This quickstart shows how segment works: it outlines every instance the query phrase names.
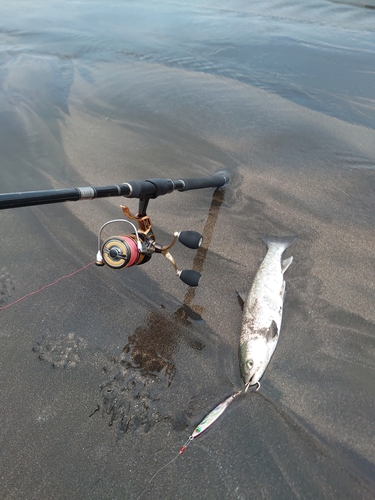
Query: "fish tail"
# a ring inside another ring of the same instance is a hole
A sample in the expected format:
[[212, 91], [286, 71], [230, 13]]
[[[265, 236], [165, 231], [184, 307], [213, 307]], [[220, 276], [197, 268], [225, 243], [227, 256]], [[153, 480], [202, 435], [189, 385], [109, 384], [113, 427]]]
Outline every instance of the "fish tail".
[[282, 252], [283, 251], [290, 246], [297, 240], [297, 236], [282, 236], [266, 235], [262, 235], [261, 238], [264, 243], [269, 247], [272, 245], [276, 245], [281, 248], [282, 248]]

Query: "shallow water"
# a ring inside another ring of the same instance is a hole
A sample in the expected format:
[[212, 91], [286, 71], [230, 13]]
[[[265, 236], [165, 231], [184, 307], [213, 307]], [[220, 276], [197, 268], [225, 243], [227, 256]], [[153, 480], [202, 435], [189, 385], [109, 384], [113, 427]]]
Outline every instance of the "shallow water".
[[[181, 268], [195, 268], [204, 275], [198, 289], [190, 289], [173, 276], [173, 267], [159, 255], [143, 266], [119, 271], [91, 266], [0, 311], [1, 434], [0, 453], [3, 498], [138, 498], [150, 477], [176, 454], [196, 424], [215, 405], [241, 386], [237, 354], [242, 315], [235, 290], [248, 290], [265, 251], [259, 233], [297, 234], [299, 239], [286, 253], [295, 257], [286, 275], [287, 293], [280, 341], [258, 392], [236, 400], [212, 430], [191, 445], [183, 456], [156, 477], [144, 497], [166, 498], [232, 498], [373, 498], [375, 486], [374, 412], [375, 311], [373, 306], [375, 247], [375, 93], [375, 11], [363, 2], [290, 2], [271, 0], [257, 5], [242, 1], [198, 2], [24, 2], [0, 3], [0, 175], [2, 192], [118, 183], [135, 179], [197, 177], [228, 169], [233, 179], [224, 194], [207, 190], [175, 193], [150, 201], [149, 213], [159, 242], [168, 244], [175, 230], [192, 229], [203, 232], [205, 246], [196, 252], [177, 245], [172, 252]], [[95, 259], [98, 228], [107, 220], [121, 216], [120, 198], [1, 211], [0, 307], [81, 268]], [[129, 200], [130, 209], [137, 211], [136, 200]]]

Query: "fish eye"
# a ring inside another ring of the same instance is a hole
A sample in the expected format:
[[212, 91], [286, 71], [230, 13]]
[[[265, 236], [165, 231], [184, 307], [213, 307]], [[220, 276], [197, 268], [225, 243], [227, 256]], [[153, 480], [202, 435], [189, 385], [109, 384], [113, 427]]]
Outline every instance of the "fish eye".
[[252, 368], [254, 364], [253, 360], [247, 360], [246, 364], [247, 368], [251, 369]]

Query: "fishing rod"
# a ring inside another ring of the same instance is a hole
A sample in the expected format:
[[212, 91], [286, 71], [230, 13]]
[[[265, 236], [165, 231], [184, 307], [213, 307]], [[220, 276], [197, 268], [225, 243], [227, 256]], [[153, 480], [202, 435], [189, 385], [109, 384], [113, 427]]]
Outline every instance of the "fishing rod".
[[[175, 232], [172, 240], [167, 246], [157, 243], [150, 218], [147, 214], [148, 205], [150, 200], [177, 190], [182, 192], [192, 190], [206, 188], [224, 188], [229, 183], [230, 179], [228, 172], [219, 172], [209, 177], [172, 180], [167, 178], [154, 178], [143, 181], [130, 181], [121, 184], [95, 187], [91, 186], [0, 194], [0, 210], [72, 201], [89, 200], [98, 198], [123, 196], [127, 198], [139, 198], [138, 214], [132, 214], [129, 207], [120, 205], [125, 218], [110, 220], [103, 224], [98, 233], [98, 247], [95, 264], [99, 266], [106, 265], [113, 269], [120, 269], [143, 264], [149, 261], [155, 252], [161, 254], [173, 265], [176, 275], [186, 284], [194, 287], [198, 285], [201, 275], [196, 270], [179, 270], [176, 263], [169, 250], [178, 241], [188, 248], [197, 250], [202, 244], [202, 235], [196, 231], [187, 231]], [[107, 226], [117, 223], [130, 225], [133, 231], [129, 233], [109, 237], [103, 240], [102, 233]]]

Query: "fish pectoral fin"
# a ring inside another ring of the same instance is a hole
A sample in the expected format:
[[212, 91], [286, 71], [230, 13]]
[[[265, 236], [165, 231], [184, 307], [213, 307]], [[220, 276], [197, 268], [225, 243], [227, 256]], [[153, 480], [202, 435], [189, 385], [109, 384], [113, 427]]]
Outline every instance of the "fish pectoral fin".
[[246, 301], [246, 293], [242, 292], [236, 291], [238, 300], [240, 304], [241, 308], [242, 310]]
[[281, 267], [282, 273], [286, 273], [285, 272], [288, 268], [292, 262], [293, 260], [293, 256], [292, 256], [287, 259], [283, 260], [282, 263]]
[[278, 334], [278, 327], [275, 321], [273, 320], [268, 330], [267, 335], [268, 338], [275, 338]]

